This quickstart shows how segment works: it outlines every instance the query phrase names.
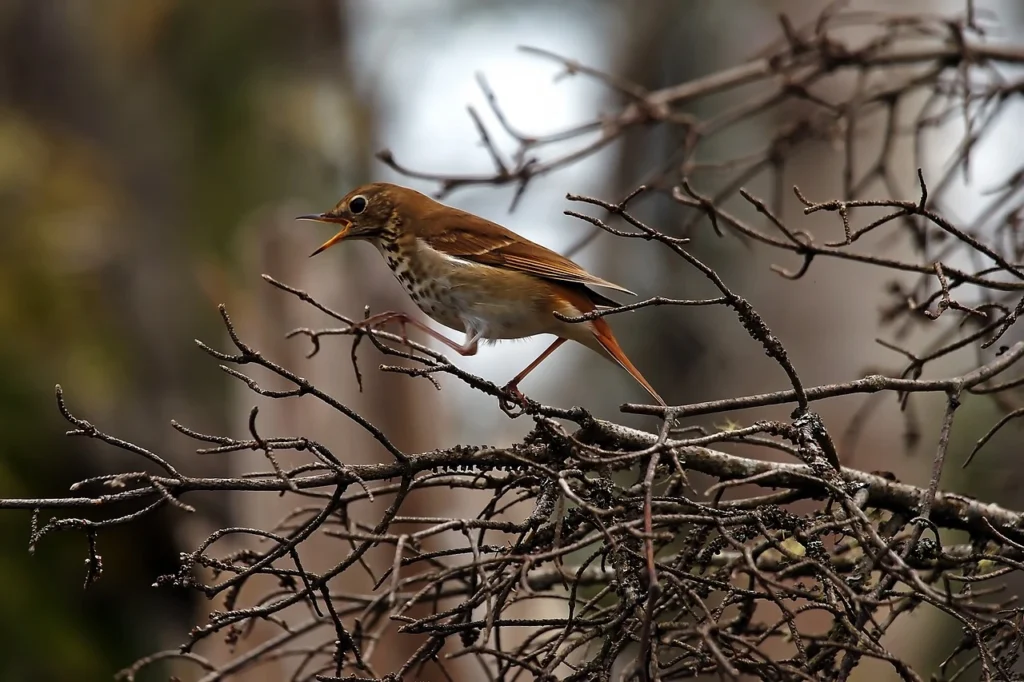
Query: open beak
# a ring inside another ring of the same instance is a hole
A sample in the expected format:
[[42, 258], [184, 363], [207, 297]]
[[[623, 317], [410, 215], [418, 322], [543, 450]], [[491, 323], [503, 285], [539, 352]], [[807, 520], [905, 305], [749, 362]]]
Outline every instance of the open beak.
[[312, 257], [318, 254], [342, 240], [347, 236], [352, 226], [351, 220], [325, 214], [311, 214], [296, 217], [297, 220], [305, 220], [328, 223], [335, 223], [341, 226], [341, 230], [309, 255]]

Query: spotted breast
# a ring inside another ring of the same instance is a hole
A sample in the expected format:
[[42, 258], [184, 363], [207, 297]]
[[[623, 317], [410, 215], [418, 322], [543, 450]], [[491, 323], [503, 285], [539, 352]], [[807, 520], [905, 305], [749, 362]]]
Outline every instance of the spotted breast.
[[428, 254], [418, 253], [411, 256], [408, 251], [414, 249], [418, 250], [429, 249], [416, 240], [411, 243], [403, 244], [396, 240], [392, 242], [379, 242], [377, 246], [391, 271], [416, 305], [432, 319], [456, 331], [465, 332], [465, 326], [453, 299], [451, 284], [444, 275], [444, 269]]

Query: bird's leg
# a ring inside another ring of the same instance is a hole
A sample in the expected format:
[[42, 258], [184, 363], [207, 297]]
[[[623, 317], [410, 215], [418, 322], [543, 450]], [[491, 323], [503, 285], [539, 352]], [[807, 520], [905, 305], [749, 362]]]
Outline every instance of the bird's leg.
[[526, 405], [526, 397], [518, 388], [519, 383], [544, 360], [562, 345], [568, 339], [562, 338], [558, 338], [532, 362], [501, 389], [507, 394], [522, 405]]
[[380, 327], [390, 322], [399, 322], [401, 330], [401, 336], [403, 343], [408, 344], [406, 333], [406, 326], [410, 325], [422, 331], [433, 338], [441, 342], [462, 356], [471, 356], [477, 354], [479, 335], [467, 335], [465, 343], [459, 344], [426, 325], [404, 313], [391, 311], [377, 314], [352, 325], [353, 328], [368, 330], [374, 327]]

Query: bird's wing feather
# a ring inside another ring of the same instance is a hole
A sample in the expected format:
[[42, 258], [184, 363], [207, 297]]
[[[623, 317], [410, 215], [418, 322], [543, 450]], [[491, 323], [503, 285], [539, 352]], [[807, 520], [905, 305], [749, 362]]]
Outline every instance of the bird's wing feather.
[[487, 265], [517, 270], [545, 278], [607, 288], [634, 295], [631, 291], [621, 286], [592, 275], [571, 260], [549, 249], [524, 238], [497, 224], [471, 214], [449, 208], [438, 222], [445, 227], [422, 238], [432, 248], [451, 256]]

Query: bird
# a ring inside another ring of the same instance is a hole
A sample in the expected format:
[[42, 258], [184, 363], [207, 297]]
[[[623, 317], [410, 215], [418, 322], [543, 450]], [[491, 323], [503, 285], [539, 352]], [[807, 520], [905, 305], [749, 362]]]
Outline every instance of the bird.
[[480, 342], [525, 338], [543, 334], [555, 335], [556, 340], [503, 388], [505, 394], [525, 404], [519, 383], [567, 340], [577, 342], [624, 368], [662, 407], [666, 403], [625, 354], [603, 316], [579, 322], [566, 322], [555, 316], [556, 312], [570, 318], [621, 305], [594, 288], [601, 288], [634, 295], [630, 290], [591, 274], [571, 260], [492, 221], [442, 203], [411, 188], [384, 182], [373, 182], [354, 188], [327, 212], [300, 216], [295, 219], [338, 225], [338, 231], [311, 254], [310, 258], [343, 241], [368, 241], [377, 249], [414, 303], [432, 320], [466, 336], [461, 344], [402, 312], [387, 312], [369, 317], [356, 325], [367, 329], [398, 321], [404, 335], [405, 325], [413, 326], [463, 356], [475, 356]]

